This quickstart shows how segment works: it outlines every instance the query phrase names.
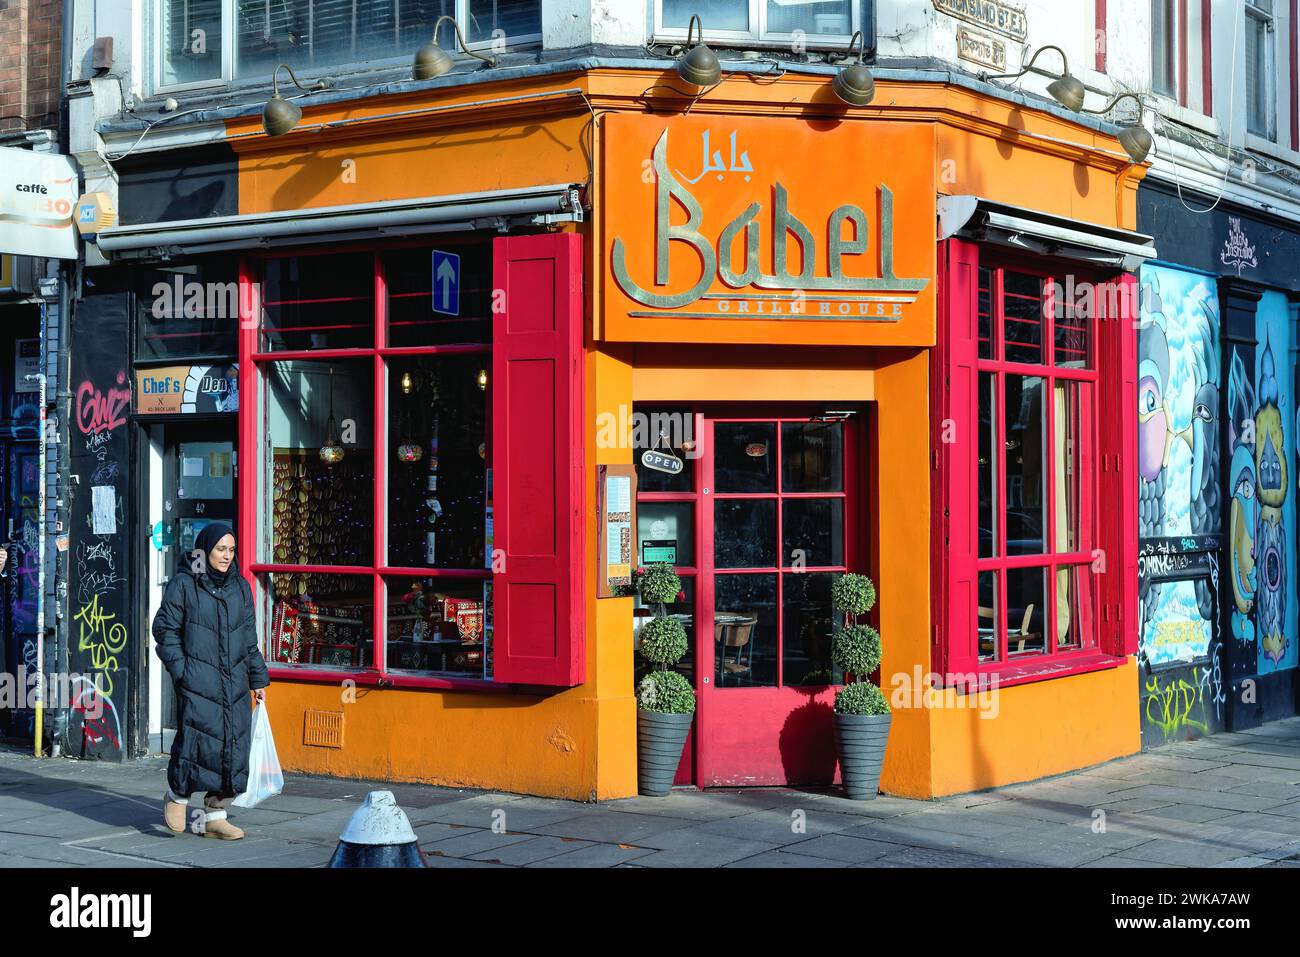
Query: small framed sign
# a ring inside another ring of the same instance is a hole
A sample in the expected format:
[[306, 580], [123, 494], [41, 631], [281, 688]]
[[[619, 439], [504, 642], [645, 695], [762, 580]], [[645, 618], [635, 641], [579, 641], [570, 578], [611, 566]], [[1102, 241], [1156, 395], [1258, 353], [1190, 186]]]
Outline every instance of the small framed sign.
[[672, 565], [677, 565], [677, 539], [656, 540], [648, 539], [641, 542], [641, 550], [642, 558], [645, 564], [664, 563]]
[[636, 477], [634, 465], [598, 465], [597, 472], [598, 485], [597, 492], [598, 521], [597, 540], [598, 562], [598, 597], [618, 597], [621, 589], [631, 586], [634, 561], [633, 539], [635, 526]]

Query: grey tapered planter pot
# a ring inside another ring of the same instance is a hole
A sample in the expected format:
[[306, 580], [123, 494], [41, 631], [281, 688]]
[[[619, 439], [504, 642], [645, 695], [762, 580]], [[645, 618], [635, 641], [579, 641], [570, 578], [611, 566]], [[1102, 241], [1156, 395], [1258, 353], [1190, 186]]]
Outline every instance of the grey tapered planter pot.
[[854, 800], [872, 800], [877, 796], [879, 783], [892, 715], [865, 715], [835, 714], [835, 726], [842, 781], [847, 797]]
[[638, 792], [645, 796], [665, 796], [670, 793], [675, 775], [681, 759], [685, 742], [693, 720], [693, 714], [672, 714], [638, 710], [637, 737], [638, 761]]

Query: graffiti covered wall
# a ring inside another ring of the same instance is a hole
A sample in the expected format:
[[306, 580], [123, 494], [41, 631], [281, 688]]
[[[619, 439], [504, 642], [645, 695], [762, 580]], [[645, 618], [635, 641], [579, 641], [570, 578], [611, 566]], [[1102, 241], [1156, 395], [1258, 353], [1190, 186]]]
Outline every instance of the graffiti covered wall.
[[[128, 312], [129, 298], [125, 293], [88, 294], [73, 317], [73, 335], [104, 344], [103, 348], [72, 350], [72, 423], [70, 428], [72, 485], [68, 644], [70, 672], [77, 676], [72, 692], [66, 744], [72, 756], [117, 759], [124, 757], [130, 662], [138, 652], [138, 637], [130, 635], [130, 595], [127, 589], [128, 547], [127, 480], [129, 448], [128, 425], [132, 392], [127, 373]], [[111, 343], [121, 344], [117, 351], [107, 346]]]
[[1144, 747], [1222, 729], [1225, 703], [1218, 608], [1222, 533], [1219, 439], [1220, 321], [1216, 281], [1202, 274], [1163, 266], [1143, 266], [1138, 360], [1139, 514], [1139, 678]]

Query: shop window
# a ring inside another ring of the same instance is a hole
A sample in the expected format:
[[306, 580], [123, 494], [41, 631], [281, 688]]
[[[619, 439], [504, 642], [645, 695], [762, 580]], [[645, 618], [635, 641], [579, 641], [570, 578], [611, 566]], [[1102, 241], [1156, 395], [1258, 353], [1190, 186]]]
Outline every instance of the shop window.
[[459, 674], [480, 678], [491, 664], [485, 660], [488, 627], [484, 609], [490, 605], [491, 584], [485, 581], [469, 581], [432, 577], [409, 577], [389, 576], [384, 579], [387, 595], [385, 651], [387, 670], [401, 672]]
[[655, 34], [669, 40], [684, 37], [692, 16], [698, 14], [710, 42], [723, 43], [745, 40], [776, 42], [788, 45], [793, 38], [800, 38], [809, 45], [844, 45], [855, 30], [868, 30], [871, 22], [871, 8], [860, 0], [829, 0], [793, 3], [788, 0], [657, 0]]
[[947, 365], [942, 378], [948, 385], [939, 422], [947, 423], [948, 437], [935, 445], [944, 456], [936, 482], [943, 518], [936, 601], [944, 634], [943, 659], [951, 671], [967, 668], [1002, 673], [1039, 665], [1058, 667], [1066, 658], [1103, 651], [1098, 628], [1102, 576], [1106, 569], [1103, 532], [1096, 523], [1099, 477], [1093, 464], [1119, 441], [1098, 429], [1100, 384], [1118, 390], [1119, 380], [1098, 366], [1099, 336], [1127, 334], [1116, 322], [1099, 321], [1114, 313], [1115, 286], [1087, 277], [1003, 265], [983, 258], [971, 269], [976, 247], [958, 243], [950, 248], [964, 257], [948, 279], [946, 321], [935, 361]]
[[[287, 63], [301, 75], [315, 75], [344, 67], [366, 67], [390, 59], [408, 60], [430, 38], [439, 16], [454, 16], [471, 48], [490, 48], [494, 53], [541, 42], [541, 0], [159, 0], [156, 39], [159, 51], [156, 80], [158, 88], [179, 88], [246, 79], [268, 79], [278, 63]], [[445, 50], [456, 49], [452, 29], [445, 24], [438, 37]]]
[[[263, 366], [266, 449], [270, 497], [266, 502], [265, 526], [270, 532], [268, 543], [273, 563], [283, 565], [371, 565], [374, 533], [373, 500], [374, 478], [372, 396], [373, 368], [363, 360], [342, 359], [335, 361], [276, 361]], [[327, 461], [333, 451], [338, 460]]]
[[233, 356], [237, 348], [236, 333], [240, 313], [238, 263], [234, 259], [213, 257], [182, 265], [139, 270], [134, 277], [136, 313], [136, 356], [138, 361]]
[[[251, 356], [260, 383], [261, 504], [258, 562], [271, 624], [271, 663], [305, 669], [328, 667], [406, 675], [485, 678], [491, 676], [492, 577], [489, 417], [491, 350], [477, 317], [458, 326], [468, 341], [392, 344], [386, 341], [394, 294], [409, 298], [422, 286], [423, 317], [434, 315], [430, 295], [436, 289], [433, 250], [423, 247], [391, 251], [278, 257], [245, 266], [245, 282], [260, 282], [260, 322], [246, 334], [258, 348]], [[479, 247], [460, 245], [466, 287], [490, 288], [491, 258]], [[387, 269], [402, 266], [400, 281], [390, 281]]]
[[263, 592], [271, 597], [272, 610], [264, 654], [269, 664], [308, 666], [352, 671], [371, 667], [373, 651], [373, 595], [369, 578], [315, 572], [262, 575]]
[[388, 470], [388, 565], [398, 567], [482, 568], [485, 562], [486, 506], [486, 353], [390, 358], [388, 366], [388, 435], [393, 449]]
[[267, 261], [262, 272], [260, 304], [262, 308], [262, 351], [367, 348], [374, 346], [374, 265], [371, 257], [344, 254], [272, 259]]
[[[492, 295], [490, 249], [486, 244], [461, 247], [454, 255], [462, 278], [458, 287], [453, 288], [450, 273], [453, 269], [453, 260], [440, 254], [434, 262], [427, 248], [398, 249], [383, 255], [388, 308], [386, 320], [388, 347], [437, 345], [459, 343], [485, 343], [490, 341]], [[427, 281], [431, 269], [435, 272], [432, 285]]]

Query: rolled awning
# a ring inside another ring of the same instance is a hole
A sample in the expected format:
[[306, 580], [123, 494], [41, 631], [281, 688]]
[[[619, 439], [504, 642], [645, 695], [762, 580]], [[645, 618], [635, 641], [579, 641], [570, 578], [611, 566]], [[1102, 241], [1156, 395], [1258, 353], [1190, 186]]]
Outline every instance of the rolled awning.
[[981, 242], [989, 242], [1039, 254], [1130, 271], [1137, 269], [1143, 262], [1157, 256], [1152, 236], [1128, 230], [1104, 226], [997, 202], [971, 195], [939, 196], [938, 207], [940, 240], [955, 236]]
[[578, 186], [561, 184], [363, 204], [347, 205], [111, 227], [98, 234], [99, 250], [115, 259], [168, 259], [215, 251], [280, 247], [307, 244], [403, 237], [428, 233], [490, 229], [503, 231], [513, 226], [533, 226], [583, 220]]

